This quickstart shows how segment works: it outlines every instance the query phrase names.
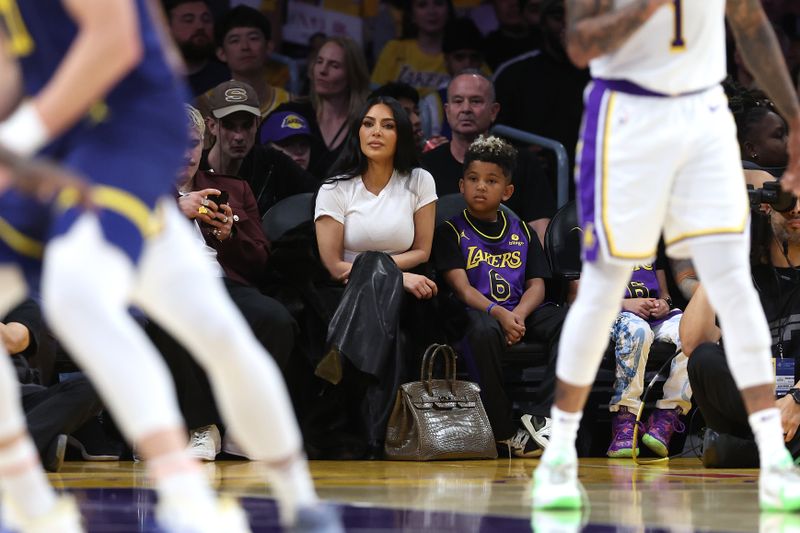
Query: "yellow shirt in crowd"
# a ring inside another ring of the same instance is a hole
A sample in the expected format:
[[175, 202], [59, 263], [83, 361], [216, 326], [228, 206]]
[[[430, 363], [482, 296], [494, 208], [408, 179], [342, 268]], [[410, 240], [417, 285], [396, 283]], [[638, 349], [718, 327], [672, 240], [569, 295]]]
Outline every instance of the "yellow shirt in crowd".
[[390, 40], [383, 49], [377, 61], [372, 74], [372, 82], [377, 85], [382, 85], [389, 82], [398, 81], [406, 83], [418, 89], [420, 96], [424, 96], [434, 91], [449, 79], [442, 53], [432, 55], [421, 50], [416, 39], [405, 39], [401, 40]]

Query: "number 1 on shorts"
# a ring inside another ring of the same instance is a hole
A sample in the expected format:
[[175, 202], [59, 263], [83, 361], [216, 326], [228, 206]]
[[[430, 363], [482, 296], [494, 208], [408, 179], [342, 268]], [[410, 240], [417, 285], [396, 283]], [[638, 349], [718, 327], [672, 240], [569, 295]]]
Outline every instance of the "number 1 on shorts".
[[685, 47], [685, 43], [682, 32], [682, 0], [673, 0], [674, 16], [674, 34], [673, 39], [671, 42], [671, 47], [673, 51], [682, 51]]

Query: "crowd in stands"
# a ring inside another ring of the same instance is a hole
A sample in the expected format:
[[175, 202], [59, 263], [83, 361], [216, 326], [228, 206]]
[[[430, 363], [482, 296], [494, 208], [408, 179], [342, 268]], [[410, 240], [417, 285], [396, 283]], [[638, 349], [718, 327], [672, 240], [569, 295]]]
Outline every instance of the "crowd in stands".
[[[188, 143], [182, 170], [175, 177], [175, 198], [244, 318], [285, 374], [311, 458], [381, 458], [388, 418], [400, 383], [416, 380], [419, 360], [429, 342], [454, 344], [471, 378], [482, 385], [482, 398], [499, 447], [513, 457], [537, 457], [547, 445], [558, 341], [568, 303], [554, 287], [543, 241], [557, 209], [555, 158], [543, 150], [491, 135], [492, 125], [502, 124], [559, 141], [574, 164], [588, 70], [574, 67], [564, 51], [564, 0], [494, 0], [476, 7], [449, 0], [394, 0], [374, 3], [360, 36], [313, 34], [305, 44], [285, 42], [281, 31], [287, 2], [163, 0], [166, 24], [186, 67]], [[630, 457], [650, 349], [656, 340], [673, 344], [675, 353], [667, 380], [640, 433], [642, 443], [656, 455], [667, 456], [674, 432], [683, 432], [694, 404], [713, 430], [751, 440], [743, 407], [727, 370], [713, 314], [689, 262], [661, 258], [635, 269], [608, 342], [616, 380], [605, 403], [607, 456]], [[46, 467], [56, 471], [70, 448], [86, 460], [115, 460], [123, 456], [114, 427], [87, 381], [70, 364], [47, 334], [35, 300], [29, 300], [0, 323], [0, 338], [18, 362], [29, 425]], [[781, 354], [800, 359], [800, 338], [790, 324], [800, 262], [800, 203], [781, 211], [768, 208], [770, 235], [778, 235], [756, 260], [757, 284]], [[171, 370], [195, 455], [211, 461], [221, 452], [243, 455], [222, 424], [208, 379], [184, 348], [148, 317], [139, 317]], [[728, 87], [744, 164], [779, 174], [786, 161], [786, 123], [757, 89], [731, 48]], [[506, 387], [503, 358], [510, 346], [538, 341], [546, 347], [535, 403], [519, 411]], [[800, 83], [800, 8], [788, 1], [768, 5], [794, 79]], [[295, 207], [304, 222], [270, 243], [262, 225], [265, 215], [289, 197], [306, 198]], [[461, 194], [465, 206], [443, 218], [437, 217], [437, 199]], [[792, 403], [782, 398], [778, 402], [794, 425], [787, 438], [800, 454]], [[757, 189], [770, 176], [757, 174], [748, 177]], [[302, 79], [292, 81], [291, 69], [298, 67]]]

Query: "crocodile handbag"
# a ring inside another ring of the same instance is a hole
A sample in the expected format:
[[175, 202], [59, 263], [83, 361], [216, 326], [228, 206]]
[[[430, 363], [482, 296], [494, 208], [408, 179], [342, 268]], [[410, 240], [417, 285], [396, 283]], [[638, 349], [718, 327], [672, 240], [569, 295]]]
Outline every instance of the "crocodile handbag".
[[[431, 460], [471, 459], [493, 459], [498, 456], [492, 429], [480, 398], [480, 387], [475, 383], [456, 380], [456, 355], [449, 345], [432, 344], [425, 352], [421, 366], [420, 381], [403, 384], [398, 391], [395, 404], [388, 423], [385, 444], [385, 459], [422, 461]], [[432, 379], [434, 362], [439, 354], [445, 358], [445, 379]]]

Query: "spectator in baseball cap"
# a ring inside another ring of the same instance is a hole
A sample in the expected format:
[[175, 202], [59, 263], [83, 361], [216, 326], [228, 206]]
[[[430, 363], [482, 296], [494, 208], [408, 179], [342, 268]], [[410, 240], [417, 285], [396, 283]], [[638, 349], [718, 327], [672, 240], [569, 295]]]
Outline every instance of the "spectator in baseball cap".
[[311, 132], [307, 119], [295, 111], [286, 111], [276, 110], [266, 118], [261, 130], [261, 144], [268, 144], [286, 154], [302, 168], [308, 170], [311, 154]]
[[211, 91], [209, 104], [211, 113], [214, 117], [220, 119], [238, 111], [243, 111], [254, 115], [260, 117], [259, 101], [254, 89], [249, 84], [235, 80], [231, 80], [218, 85]]
[[218, 173], [238, 176], [243, 160], [255, 144], [257, 128], [261, 117], [258, 98], [254, 89], [249, 85], [243, 82], [232, 80], [218, 85], [212, 90], [208, 101], [209, 107], [208, 129], [216, 140], [208, 153], [207, 161], [211, 168]]

